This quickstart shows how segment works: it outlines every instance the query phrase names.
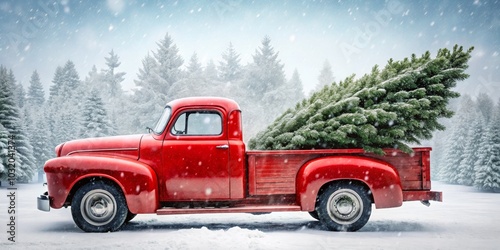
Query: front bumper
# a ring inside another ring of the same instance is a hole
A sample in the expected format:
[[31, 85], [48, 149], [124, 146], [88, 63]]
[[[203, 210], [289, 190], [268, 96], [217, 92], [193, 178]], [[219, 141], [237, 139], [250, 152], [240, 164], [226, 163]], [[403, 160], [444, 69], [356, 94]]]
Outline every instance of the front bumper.
[[38, 210], [49, 212], [50, 210], [50, 201], [49, 197], [48, 192], [46, 192], [38, 197], [37, 198], [37, 206]]

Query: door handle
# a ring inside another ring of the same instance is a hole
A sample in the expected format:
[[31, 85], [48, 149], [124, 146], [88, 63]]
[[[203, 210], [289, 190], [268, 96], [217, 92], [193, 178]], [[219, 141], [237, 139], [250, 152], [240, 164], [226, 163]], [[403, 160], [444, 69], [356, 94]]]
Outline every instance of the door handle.
[[230, 146], [226, 144], [224, 145], [219, 145], [215, 147], [218, 149], [228, 149], [229, 147]]

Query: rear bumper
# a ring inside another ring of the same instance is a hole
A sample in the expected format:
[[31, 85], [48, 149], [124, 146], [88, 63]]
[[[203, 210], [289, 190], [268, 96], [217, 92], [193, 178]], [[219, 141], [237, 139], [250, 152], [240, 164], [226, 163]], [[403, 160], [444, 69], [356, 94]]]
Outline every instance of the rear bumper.
[[37, 206], [38, 210], [49, 212], [50, 210], [50, 200], [47, 192], [37, 197]]
[[418, 190], [420, 191], [403, 191], [403, 201], [437, 201], [442, 202], [442, 192], [432, 191], [424, 191]]

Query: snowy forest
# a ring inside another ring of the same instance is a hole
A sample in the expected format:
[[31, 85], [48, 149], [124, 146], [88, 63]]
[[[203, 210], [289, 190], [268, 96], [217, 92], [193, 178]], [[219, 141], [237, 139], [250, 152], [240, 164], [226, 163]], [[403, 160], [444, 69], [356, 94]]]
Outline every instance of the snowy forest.
[[[42, 181], [41, 168], [46, 160], [55, 156], [54, 147], [60, 143], [79, 138], [145, 133], [148, 126], [153, 126], [166, 103], [177, 98], [192, 96], [216, 96], [233, 98], [241, 105], [246, 140], [254, 136], [286, 110], [305, 98], [299, 71], [295, 70], [291, 78], [287, 80], [278, 51], [273, 47], [271, 37], [265, 36], [252, 55], [253, 61], [244, 65], [240, 62], [240, 55], [230, 42], [221, 55], [221, 60], [211, 60], [205, 65], [201, 64], [195, 51], [187, 61], [181, 57], [173, 38], [167, 33], [157, 44], [157, 48], [143, 57], [141, 67], [134, 81], [136, 87], [130, 92], [125, 92], [122, 87], [125, 73], [120, 71], [120, 57], [112, 49], [104, 59], [106, 67], [98, 70], [95, 65], [85, 77], [80, 77], [75, 68], [75, 62], [69, 60], [63, 65], [59, 65], [54, 72], [49, 92], [45, 93], [41, 80], [36, 70], [32, 73], [27, 90], [17, 82], [15, 74], [4, 66], [0, 66], [0, 115], [1, 119], [0, 142], [2, 159], [7, 159], [7, 145], [10, 134], [15, 136], [18, 170], [17, 177], [20, 182]], [[500, 192], [500, 102], [494, 102], [487, 94], [481, 94], [474, 98], [465, 94], [457, 101], [451, 102], [449, 108], [457, 112], [452, 119], [444, 120], [447, 130], [434, 133], [434, 141], [424, 142], [434, 147], [432, 155], [433, 178], [449, 183], [474, 186], [481, 190]], [[321, 93], [326, 85], [336, 85], [331, 64], [327, 60], [319, 70], [315, 91]], [[0, 167], [1, 179], [6, 180], [6, 161]]]
[[446, 121], [447, 126], [447, 130], [435, 134], [433, 140], [433, 151], [431, 159], [432, 174], [435, 179], [443, 181], [447, 183], [473, 186], [486, 191], [500, 192], [500, 100], [495, 103], [488, 94], [483, 93], [474, 98], [468, 95], [461, 96], [459, 100], [453, 103], [456, 114], [453, 118]]

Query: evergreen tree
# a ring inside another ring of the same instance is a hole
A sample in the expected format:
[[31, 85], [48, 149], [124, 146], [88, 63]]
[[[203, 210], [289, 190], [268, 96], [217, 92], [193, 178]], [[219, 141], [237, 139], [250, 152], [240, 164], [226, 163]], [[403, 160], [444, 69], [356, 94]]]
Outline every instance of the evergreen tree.
[[232, 96], [232, 89], [238, 85], [228, 81], [224, 82], [220, 79], [218, 75], [219, 73], [216, 65], [213, 60], [209, 60], [205, 67], [203, 71], [203, 79], [207, 86], [208, 93], [204, 95], [218, 96], [236, 99], [236, 96]]
[[318, 77], [318, 82], [316, 86], [315, 87], [315, 91], [318, 91], [322, 89], [326, 86], [328, 86], [332, 84], [333, 83], [335, 78], [334, 78], [332, 70], [332, 67], [328, 60], [325, 60], [323, 64], [323, 67]]
[[[13, 155], [11, 150], [9, 152], [9, 143], [10, 137], [9, 139], [10, 134], [5, 127], [0, 124], [0, 185], [2, 181], [12, 180], [12, 177], [9, 177], [9, 164], [9, 158], [14, 158], [14, 164], [16, 171], [15, 175], [18, 176], [16, 172], [20, 170], [19, 166], [23, 163], [22, 162], [17, 152]], [[19, 178], [16, 178], [15, 181], [20, 181]]]
[[[26, 93], [22, 84], [15, 84], [13, 96], [17, 107], [21, 110], [24, 106], [26, 101]], [[14, 75], [12, 71], [8, 74], [12, 76]], [[14, 81], [12, 82], [15, 82], [15, 78]]]
[[493, 115], [494, 103], [493, 101], [488, 94], [484, 93], [480, 93], [477, 98], [476, 105], [478, 109], [482, 114], [486, 123], [488, 123], [490, 120], [492, 113]]
[[52, 82], [54, 84], [50, 86], [49, 93], [49, 102], [52, 103], [55, 101], [54, 99], [59, 96], [59, 92], [61, 91], [63, 83], [63, 69], [61, 66], [57, 66]]
[[19, 167], [20, 171], [16, 172], [16, 177], [18, 181], [23, 182], [30, 182], [33, 178], [39, 167], [36, 164], [35, 159], [33, 155], [34, 150], [30, 141], [30, 139], [26, 134], [27, 129], [25, 124], [21, 120], [19, 129], [15, 130], [12, 134], [16, 135], [15, 136], [16, 147], [16, 151], [19, 155], [19, 157], [22, 163]]
[[491, 120], [488, 127], [483, 135], [479, 150], [477, 151], [478, 159], [475, 165], [476, 173], [474, 186], [482, 190], [489, 191], [500, 192], [500, 101]]
[[52, 84], [49, 88], [49, 98], [45, 106], [46, 110], [47, 123], [50, 134], [49, 135], [49, 142], [48, 147], [53, 148], [60, 143], [65, 139], [60, 137], [59, 128], [55, 125], [59, 123], [61, 113], [59, 112], [60, 106], [63, 101], [61, 97], [63, 82], [63, 69], [61, 66], [57, 66], [52, 80]]
[[7, 179], [8, 171], [8, 138], [9, 134], [7, 130], [1, 123], [0, 125], [0, 182]]
[[191, 58], [187, 67], [187, 74], [193, 76], [201, 76], [203, 70], [202, 67], [201, 63], [200, 63], [196, 52], [194, 52]]
[[[474, 183], [475, 175], [475, 171], [474, 167], [475, 163], [478, 159], [477, 153], [479, 150], [481, 139], [484, 132], [483, 125], [484, 127], [484, 120], [483, 115], [479, 112], [470, 113], [471, 117], [472, 116], [469, 120], [468, 129], [468, 133], [466, 139], [463, 156], [461, 156], [462, 159], [458, 168], [457, 183], [463, 185], [472, 186]], [[460, 142], [454, 142], [456, 144]]]
[[[270, 104], [276, 104], [275, 95], [265, 95], [277, 89], [285, 84], [284, 66], [278, 58], [278, 52], [275, 52], [273, 46], [272, 48], [270, 38], [266, 36], [262, 41], [262, 45], [255, 52], [253, 56], [253, 63], [250, 65], [248, 75], [246, 86], [251, 96], [258, 100], [261, 100], [263, 106], [271, 107]], [[272, 116], [277, 114], [274, 111]]]
[[183, 64], [183, 60], [179, 54], [179, 51], [169, 34], [166, 34], [163, 40], [157, 43], [159, 49], [155, 52], [153, 54], [157, 62], [156, 74], [158, 74], [160, 82], [155, 81], [150, 84], [153, 89], [159, 93], [163, 93], [159, 97], [164, 95], [166, 98], [161, 99], [161, 103], [165, 103], [169, 100], [175, 99], [175, 94], [170, 91], [171, 86], [181, 78], [182, 72], [180, 68]]
[[300, 149], [323, 148], [363, 148], [367, 151], [383, 154], [382, 147], [398, 148], [406, 152], [412, 151], [408, 143], [420, 144], [420, 140], [431, 139], [433, 131], [446, 129], [437, 119], [451, 117], [454, 113], [446, 107], [449, 99], [458, 97], [459, 94], [451, 90], [457, 82], [468, 77], [464, 70], [468, 67], [467, 63], [473, 48], [464, 52], [462, 47], [455, 46], [452, 51], [445, 49], [439, 50], [435, 59], [431, 59], [429, 51], [420, 57], [414, 55], [401, 61], [390, 60], [384, 69], [380, 71], [376, 65], [370, 73], [356, 80], [352, 76], [337, 84], [323, 89], [284, 113], [267, 128], [250, 141], [249, 147], [253, 149]]
[[[451, 131], [455, 123], [455, 119], [450, 119], [442, 118], [438, 120], [447, 130], [438, 130], [433, 133], [432, 141], [431, 162], [431, 177], [437, 180], [441, 180], [440, 173], [445, 164], [445, 160], [446, 154], [450, 147], [446, 143], [448, 142], [451, 135]], [[459, 108], [459, 98], [451, 99], [447, 105], [448, 109], [456, 113]]]
[[31, 111], [26, 113], [24, 121], [25, 121], [27, 134], [33, 147], [33, 154], [35, 166], [37, 167], [36, 171], [38, 172], [38, 182], [43, 182], [43, 166], [46, 161], [54, 156], [53, 150], [47, 145], [51, 145], [50, 140], [50, 132], [48, 128], [47, 122], [44, 116], [37, 116], [36, 114], [41, 109], [34, 109]]
[[441, 176], [441, 180], [451, 183], [456, 184], [460, 183], [460, 177], [465, 177], [458, 174], [461, 172], [465, 174], [465, 169], [460, 169], [460, 167], [465, 167], [467, 166], [459, 164], [465, 159], [466, 146], [469, 140], [468, 140], [470, 125], [473, 120], [473, 116], [476, 112], [475, 105], [469, 95], [464, 95], [461, 99], [460, 110], [459, 108], [458, 114], [454, 119], [454, 125], [451, 135], [448, 139], [447, 145], [447, 149], [445, 152], [444, 165], [441, 167], [439, 175]]
[[45, 93], [38, 73], [36, 70], [32, 73], [30, 83], [28, 90], [27, 97], [27, 101], [30, 106], [34, 106], [41, 107], [45, 102]]
[[62, 77], [60, 80], [62, 81], [61, 86], [61, 92], [59, 92], [59, 96], [61, 96], [65, 98], [71, 98], [73, 95], [77, 90], [79, 86], [80, 82], [79, 76], [77, 72], [74, 64], [72, 61], [68, 60], [62, 69]]
[[58, 122], [60, 117], [60, 113], [58, 112], [57, 107], [56, 105], [52, 104], [52, 102], [49, 97], [49, 102], [44, 105], [45, 109], [45, 114], [44, 114], [48, 131], [49, 131], [48, 136], [49, 137], [47, 147], [51, 149], [54, 149], [59, 143], [63, 142], [61, 138], [59, 138], [59, 136], [58, 129], [56, 125]]
[[203, 71], [201, 63], [198, 61], [198, 57], [196, 53], [193, 53], [187, 66], [185, 77], [179, 80], [172, 85], [170, 91], [176, 94], [170, 94], [174, 98], [180, 98], [192, 96], [204, 96], [211, 95], [211, 90], [212, 92], [214, 86], [210, 86], [207, 82], [203, 75]]
[[[222, 60], [218, 61], [217, 72], [217, 85], [220, 89], [219, 91], [220, 95], [234, 99], [245, 109], [245, 113], [251, 114], [251, 111], [247, 109], [250, 105], [251, 101], [247, 100], [248, 93], [246, 90], [245, 84], [243, 83], [246, 72], [245, 73], [245, 68], [241, 65], [241, 61], [240, 56], [236, 51], [232, 43], [229, 43], [228, 48], [221, 54]], [[246, 133], [247, 135], [253, 132], [247, 129]], [[244, 117], [244, 123], [246, 124], [247, 120]], [[212, 77], [210, 81], [214, 81]], [[207, 71], [209, 65], [207, 65]]]
[[25, 129], [21, 120], [21, 116], [19, 108], [12, 98], [14, 89], [16, 84], [15, 78], [11, 69], [9, 73], [6, 68], [0, 65], [0, 124], [8, 131], [9, 135], [14, 136], [14, 140], [16, 149], [16, 154], [19, 159], [16, 163], [16, 177], [17, 181], [26, 182], [30, 180], [33, 176], [34, 170], [36, 167], [34, 163], [34, 159], [32, 154], [33, 149], [28, 139], [25, 134]]
[[148, 54], [142, 62], [143, 68], [139, 70], [138, 79], [134, 81], [138, 88], [134, 90], [134, 95], [131, 100], [136, 108], [136, 112], [132, 112], [131, 116], [135, 118], [131, 120], [131, 131], [140, 131], [148, 126], [152, 126], [158, 117], [167, 102], [176, 98], [177, 93], [171, 89], [173, 85], [181, 79], [183, 71], [179, 68], [183, 65], [183, 60], [180, 56], [177, 46], [173, 42], [168, 33], [158, 44], [158, 50], [151, 56]]
[[299, 74], [297, 69], [295, 69], [291, 78], [288, 82], [283, 91], [287, 93], [287, 103], [284, 105], [287, 107], [291, 107], [296, 103], [301, 100], [305, 97], [304, 95], [302, 81]]
[[134, 90], [134, 95], [130, 98], [134, 106], [134, 110], [130, 110], [128, 117], [130, 117], [129, 124], [129, 132], [134, 133], [143, 132], [146, 127], [151, 127], [158, 117], [166, 102], [166, 95], [162, 95], [161, 92], [156, 92], [156, 90], [149, 86], [153, 86], [159, 84], [160, 80], [160, 76], [156, 73], [158, 66], [156, 61], [152, 56], [148, 55], [142, 60], [142, 67], [139, 71], [138, 76], [138, 80], [135, 80], [135, 84], [141, 88]]
[[241, 81], [239, 88], [245, 93], [245, 99], [238, 100], [242, 108], [248, 115], [243, 117], [243, 125], [246, 129], [246, 136], [253, 136], [260, 130], [264, 128], [266, 124], [273, 120], [282, 112], [286, 110], [289, 97], [285, 91], [287, 82], [283, 68], [285, 67], [278, 58], [279, 53], [274, 51], [270, 38], [266, 36], [262, 41], [261, 45], [255, 52], [253, 56], [253, 62], [246, 67], [245, 79]]
[[479, 189], [483, 189], [485, 180], [490, 176], [488, 175], [492, 172], [492, 168], [488, 168], [488, 164], [489, 158], [492, 154], [492, 134], [490, 124], [488, 124], [485, 129], [481, 138], [479, 149], [477, 153], [478, 157], [477, 161], [476, 161], [474, 166], [475, 172], [474, 186]]
[[218, 82], [219, 79], [218, 78], [217, 66], [215, 64], [213, 60], [209, 60], [203, 72], [204, 72], [204, 78], [208, 80], [210, 82]]
[[[76, 139], [81, 138], [77, 131], [81, 131], [80, 124], [80, 114], [75, 117], [75, 115], [68, 112], [59, 112], [56, 117], [57, 119], [55, 124], [56, 130], [51, 131], [52, 134], [55, 135], [56, 141], [55, 145], [68, 141]], [[63, 106], [63, 110], [68, 110], [67, 104]]]
[[[9, 158], [13, 157], [15, 166], [16, 168], [16, 174], [17, 176], [17, 171], [19, 171], [19, 167], [22, 163], [17, 152], [13, 155], [12, 156], [12, 151], [9, 151], [9, 138], [10, 134], [8, 130], [1, 124], [0, 125], [0, 183], [7, 180], [11, 180], [11, 178], [9, 178]], [[17, 181], [19, 180], [18, 178]]]
[[231, 42], [226, 51], [222, 55], [222, 61], [219, 62], [219, 68], [218, 66], [220, 81], [226, 82], [233, 83], [241, 79], [242, 75], [242, 68], [240, 64], [240, 60], [239, 55], [235, 50]]
[[[127, 111], [126, 108], [130, 106], [124, 96], [121, 84], [124, 80], [125, 72], [117, 72], [117, 68], [122, 64], [119, 62], [119, 58], [113, 50], [109, 53], [110, 57], [105, 57], [107, 67], [100, 75], [101, 80], [106, 87], [106, 91], [100, 91], [100, 97], [103, 98], [105, 108], [108, 112], [109, 121], [111, 126], [115, 132], [124, 133], [127, 131], [126, 124], [128, 117], [121, 115]], [[94, 74], [93, 70], [91, 74]]]
[[115, 72], [115, 69], [121, 65], [121, 62], [119, 62], [119, 57], [115, 54], [113, 50], [108, 54], [111, 56], [105, 58], [108, 69], [105, 70], [104, 76], [104, 80], [109, 90], [110, 97], [113, 98], [119, 96], [121, 96], [122, 90], [120, 83], [124, 81], [124, 75], [127, 73], [121, 72]]
[[[80, 82], [79, 76], [77, 72], [74, 64], [72, 61], [68, 60], [63, 67], [59, 66], [56, 69], [56, 71], [52, 81], [53, 85], [50, 87], [49, 94], [49, 102], [54, 102], [61, 101], [61, 99], [72, 100], [72, 96], [76, 93], [79, 88]], [[54, 100], [59, 99], [60, 100]]]
[[90, 94], [83, 104], [82, 116], [81, 120], [82, 120], [80, 135], [81, 138], [110, 136], [113, 132], [108, 120], [107, 113], [105, 109], [104, 104], [98, 92], [95, 90], [90, 92]]
[[82, 98], [85, 94], [85, 90], [81, 84], [79, 77], [74, 64], [72, 61], [67, 61], [63, 67], [58, 66], [52, 80], [53, 84], [50, 88], [50, 93], [48, 106], [46, 110], [49, 130], [51, 137], [49, 140], [51, 144], [49, 148], [53, 148], [60, 143], [78, 138], [78, 133], [74, 133], [79, 130], [79, 116], [80, 106], [83, 101]]
[[433, 179], [440, 180], [440, 176], [439, 174], [440, 170], [444, 164], [444, 152], [446, 151], [447, 147], [446, 143], [448, 139], [448, 137], [446, 131], [438, 131], [434, 132], [433, 137], [431, 143], [432, 148], [431, 155], [431, 178]]
[[91, 70], [85, 78], [84, 83], [86, 87], [86, 88], [93, 89], [104, 89], [103, 83], [104, 81], [103, 77], [104, 78], [103, 74], [99, 73], [96, 66], [94, 64]]

